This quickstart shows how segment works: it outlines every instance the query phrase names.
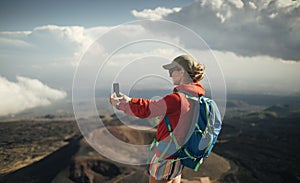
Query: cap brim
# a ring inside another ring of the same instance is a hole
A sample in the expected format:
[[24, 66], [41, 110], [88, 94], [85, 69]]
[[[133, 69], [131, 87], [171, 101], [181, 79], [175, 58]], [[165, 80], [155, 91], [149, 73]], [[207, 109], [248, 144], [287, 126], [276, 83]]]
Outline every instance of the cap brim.
[[167, 64], [162, 66], [164, 69], [169, 70], [177, 66], [173, 63], [170, 64]]

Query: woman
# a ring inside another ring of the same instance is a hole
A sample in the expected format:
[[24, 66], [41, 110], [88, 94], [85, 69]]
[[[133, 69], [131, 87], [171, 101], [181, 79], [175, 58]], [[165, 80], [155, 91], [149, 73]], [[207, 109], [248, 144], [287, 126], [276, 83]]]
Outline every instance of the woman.
[[[194, 102], [186, 98], [184, 94], [180, 92], [182, 90], [196, 97], [204, 95], [205, 91], [199, 81], [203, 79], [204, 75], [204, 65], [196, 62], [195, 59], [187, 55], [182, 55], [177, 57], [169, 64], [163, 66], [164, 69], [168, 70], [174, 85], [178, 85], [174, 89], [172, 94], [166, 96], [159, 100], [151, 100], [140, 98], [131, 98], [122, 94], [121, 99], [116, 97], [115, 93], [112, 94], [110, 100], [112, 105], [118, 109], [123, 111], [127, 114], [142, 118], [150, 118], [158, 116], [162, 116], [161, 120], [158, 125], [156, 135], [156, 140], [161, 142], [170, 140], [170, 135], [163, 117], [167, 116], [171, 124], [174, 133], [179, 145], [183, 145], [186, 139], [185, 138], [190, 128], [190, 124], [194, 116]], [[150, 164], [149, 171], [150, 175], [149, 182], [152, 183], [158, 182], [175, 183], [180, 183], [183, 166], [179, 161], [171, 161], [176, 158], [171, 155], [161, 158], [161, 152], [156, 149], [155, 154]]]

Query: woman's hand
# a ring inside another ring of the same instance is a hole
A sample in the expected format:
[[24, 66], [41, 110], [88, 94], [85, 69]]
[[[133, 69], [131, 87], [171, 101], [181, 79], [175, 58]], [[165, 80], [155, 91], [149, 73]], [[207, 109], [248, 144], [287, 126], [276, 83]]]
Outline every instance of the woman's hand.
[[117, 98], [116, 93], [112, 93], [110, 97], [110, 102], [113, 107], [117, 107], [115, 106], [119, 105], [120, 101], [120, 97], [118, 97]]
[[131, 100], [131, 98], [126, 95], [122, 93], [120, 93], [121, 97], [117, 97], [116, 94], [117, 93], [112, 93], [111, 97], [110, 98], [110, 102], [112, 105], [112, 106], [117, 108], [117, 106], [118, 106], [120, 102], [125, 103], [129, 103]]

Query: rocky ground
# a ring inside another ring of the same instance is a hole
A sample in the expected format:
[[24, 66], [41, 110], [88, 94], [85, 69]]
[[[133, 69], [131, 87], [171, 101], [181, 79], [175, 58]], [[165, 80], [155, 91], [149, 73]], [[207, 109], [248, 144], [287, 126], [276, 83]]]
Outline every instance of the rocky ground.
[[80, 134], [73, 120], [60, 120], [38, 119], [32, 120], [16, 120], [4, 121], [0, 122], [0, 174], [3, 174], [15, 171], [32, 163], [38, 161], [47, 156], [51, 153], [67, 144], [68, 144], [68, 139], [77, 134]]
[[[53, 120], [36, 120], [17, 120], [0, 123], [1, 129], [1, 168], [0, 182], [52, 182], [56, 183], [63, 182], [77, 183], [90, 182], [134, 182], [137, 180], [144, 182], [148, 181], [147, 166], [137, 166], [121, 164], [108, 159], [102, 156], [97, 152], [87, 143], [85, 139], [81, 138], [75, 121], [51, 119]], [[192, 179], [197, 179], [202, 176], [210, 176], [212, 180], [216, 182], [222, 175], [230, 169], [229, 163], [223, 158], [213, 153], [208, 160], [204, 163], [200, 173], [196, 173], [191, 170], [186, 169], [184, 172], [183, 181], [187, 182]], [[147, 144], [151, 141], [154, 134], [153, 130], [148, 132], [136, 130], [123, 126], [114, 125], [118, 122], [112, 122], [113, 126], [108, 126], [107, 129], [115, 136], [119, 139], [127, 143], [138, 144]], [[101, 134], [103, 129], [94, 130], [96, 134]], [[212, 167], [216, 167], [213, 172]]]
[[[146, 172], [146, 166], [135, 166], [117, 163], [102, 156], [91, 147], [81, 136], [75, 121], [71, 119], [56, 118], [50, 119], [40, 118], [42, 119], [6, 120], [1, 120], [0, 125], [0, 182], [49, 182], [58, 183], [109, 182], [148, 182], [148, 176]], [[211, 154], [197, 173], [188, 169], [184, 170], [182, 182], [194, 182], [200, 180], [199, 177], [209, 177], [212, 182], [276, 182], [300, 182], [299, 156], [300, 150], [297, 144], [300, 140], [299, 132], [300, 128], [300, 105], [275, 105], [271, 107], [254, 111], [239, 113], [225, 117], [222, 132], [214, 150], [215, 154]], [[150, 144], [153, 132], [140, 131], [120, 125], [114, 116], [110, 116], [105, 128], [118, 139], [130, 144]], [[91, 137], [99, 137], [103, 132], [103, 126], [95, 130]]]
[[247, 113], [243, 113], [242, 115], [236, 115], [229, 118], [225, 117], [224, 122], [225, 126], [219, 139], [222, 143], [216, 146], [214, 151], [220, 155], [232, 161], [237, 165], [238, 171], [233, 174], [227, 174], [221, 182], [250, 182], [264, 182], [277, 183], [284, 182], [293, 183], [300, 182], [300, 169], [299, 165], [300, 161], [300, 147], [297, 145], [300, 140], [300, 106], [298, 105], [275, 105], [259, 111]]

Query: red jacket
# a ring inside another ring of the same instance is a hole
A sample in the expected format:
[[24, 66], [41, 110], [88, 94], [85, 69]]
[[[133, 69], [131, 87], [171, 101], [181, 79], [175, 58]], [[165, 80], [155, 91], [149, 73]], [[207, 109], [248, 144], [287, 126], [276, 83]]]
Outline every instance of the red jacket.
[[161, 120], [158, 125], [156, 135], [156, 141], [169, 141], [169, 133], [165, 124], [163, 117], [167, 115], [170, 121], [173, 130], [177, 140], [181, 145], [184, 141], [185, 135], [189, 129], [190, 125], [186, 124], [192, 121], [191, 117], [194, 117], [194, 110], [193, 103], [187, 99], [182, 93], [176, 92], [179, 90], [183, 90], [188, 92], [194, 96], [204, 95], [205, 91], [202, 85], [198, 83], [190, 83], [179, 85], [173, 89], [173, 93], [166, 96], [159, 100], [153, 100], [138, 98], [132, 98], [131, 102], [127, 103], [119, 103], [119, 109], [123, 111], [127, 114], [141, 118], [150, 118], [154, 117], [161, 116]]

